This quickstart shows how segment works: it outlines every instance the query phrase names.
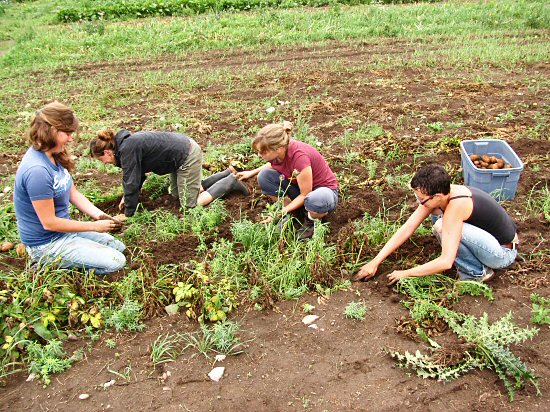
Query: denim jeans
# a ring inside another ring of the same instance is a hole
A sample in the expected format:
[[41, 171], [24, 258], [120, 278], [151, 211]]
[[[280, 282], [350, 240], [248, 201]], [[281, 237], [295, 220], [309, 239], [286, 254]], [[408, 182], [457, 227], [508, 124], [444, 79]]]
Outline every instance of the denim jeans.
[[[266, 169], [261, 171], [257, 178], [263, 194], [274, 196], [287, 196], [292, 200], [300, 194], [300, 190], [297, 184], [292, 184], [289, 180], [284, 179], [283, 175], [272, 169]], [[324, 187], [318, 187], [311, 191], [306, 197], [304, 201], [304, 206], [306, 210], [318, 213], [327, 213], [336, 209], [338, 202], [338, 191]]]
[[27, 246], [27, 252], [33, 260], [39, 263], [39, 265], [57, 262], [59, 268], [80, 268], [86, 270], [94, 270], [96, 274], [107, 274], [122, 269], [126, 263], [126, 258], [122, 253], [125, 249], [125, 245], [121, 242], [109, 234], [94, 232], [78, 232], [74, 233], [65, 233], [60, 237], [46, 244], [37, 246]]
[[[484, 230], [470, 224], [464, 222], [462, 231], [462, 235], [454, 265], [457, 267], [459, 276], [461, 280], [480, 280], [486, 273], [486, 268], [499, 269], [510, 266], [515, 260], [517, 256], [517, 250], [506, 248], [500, 245], [496, 238]], [[440, 217], [432, 216], [432, 221], [435, 223]], [[436, 233], [439, 241], [441, 242], [440, 236]]]

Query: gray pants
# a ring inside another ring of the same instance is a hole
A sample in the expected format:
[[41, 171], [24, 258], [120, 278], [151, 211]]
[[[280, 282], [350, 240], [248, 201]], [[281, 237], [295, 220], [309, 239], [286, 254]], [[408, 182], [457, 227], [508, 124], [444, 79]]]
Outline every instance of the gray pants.
[[197, 199], [201, 188], [202, 170], [202, 163], [203, 155], [200, 146], [192, 139], [190, 139], [191, 144], [188, 157], [176, 172], [170, 174], [171, 186], [171, 194], [179, 199], [181, 207], [194, 208], [197, 204]]

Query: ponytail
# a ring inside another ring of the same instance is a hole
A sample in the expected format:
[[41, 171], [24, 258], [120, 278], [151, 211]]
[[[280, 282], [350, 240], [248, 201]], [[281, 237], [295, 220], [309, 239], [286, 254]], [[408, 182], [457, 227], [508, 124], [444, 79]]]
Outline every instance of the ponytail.
[[276, 150], [281, 147], [286, 147], [289, 143], [291, 134], [293, 127], [292, 123], [287, 121], [283, 121], [282, 124], [269, 124], [260, 130], [253, 139], [252, 146], [256, 151], [262, 152], [266, 150]]
[[106, 129], [97, 132], [95, 137], [90, 141], [90, 155], [93, 157], [98, 157], [104, 155], [105, 150], [115, 150], [115, 132], [111, 129]]

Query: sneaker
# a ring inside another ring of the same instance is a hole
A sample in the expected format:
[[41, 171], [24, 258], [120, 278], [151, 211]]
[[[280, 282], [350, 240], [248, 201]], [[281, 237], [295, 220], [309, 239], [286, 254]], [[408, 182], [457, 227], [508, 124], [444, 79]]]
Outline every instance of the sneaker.
[[485, 267], [484, 270], [484, 274], [480, 281], [484, 283], [491, 279], [494, 275], [495, 273], [493, 269], [489, 267]]
[[315, 221], [312, 220], [308, 218], [306, 218], [302, 226], [297, 232], [297, 239], [299, 240], [303, 240], [311, 238], [313, 236], [315, 224]]

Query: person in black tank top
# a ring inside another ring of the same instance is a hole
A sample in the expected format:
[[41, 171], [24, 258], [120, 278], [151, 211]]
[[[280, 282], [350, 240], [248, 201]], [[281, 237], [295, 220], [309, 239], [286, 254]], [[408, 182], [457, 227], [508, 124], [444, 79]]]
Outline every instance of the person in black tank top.
[[418, 207], [405, 223], [397, 231], [374, 258], [360, 269], [354, 280], [364, 280], [374, 276], [380, 264], [392, 253], [408, 240], [427, 217], [431, 216], [434, 223], [433, 232], [441, 243], [442, 251], [440, 256], [424, 264], [405, 270], [396, 270], [388, 275], [389, 284], [393, 284], [403, 277], [424, 276], [440, 273], [451, 268], [454, 264], [461, 280], [470, 280], [485, 281], [492, 277], [495, 269], [505, 268], [513, 263], [517, 255], [518, 238], [516, 231], [516, 225], [500, 204], [488, 194], [476, 188], [459, 185], [451, 185], [449, 175], [441, 165], [431, 164], [420, 169], [412, 179], [411, 185], [418, 202]]

